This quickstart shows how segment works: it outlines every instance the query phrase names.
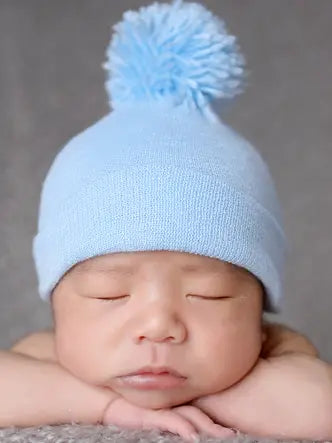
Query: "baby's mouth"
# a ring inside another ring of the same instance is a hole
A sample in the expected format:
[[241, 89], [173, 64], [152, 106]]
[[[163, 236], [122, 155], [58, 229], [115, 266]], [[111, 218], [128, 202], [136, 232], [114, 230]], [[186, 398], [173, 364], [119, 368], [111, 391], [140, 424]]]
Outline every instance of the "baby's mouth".
[[166, 367], [145, 367], [136, 371], [116, 378], [119, 385], [123, 387], [127, 387], [135, 389], [148, 390], [160, 390], [173, 388], [181, 386], [187, 378], [172, 368]]
[[120, 386], [134, 388], [134, 389], [151, 390], [155, 389], [158, 390], [174, 388], [182, 385], [187, 378], [173, 375], [167, 372], [158, 374], [145, 372], [145, 373], [117, 377]]

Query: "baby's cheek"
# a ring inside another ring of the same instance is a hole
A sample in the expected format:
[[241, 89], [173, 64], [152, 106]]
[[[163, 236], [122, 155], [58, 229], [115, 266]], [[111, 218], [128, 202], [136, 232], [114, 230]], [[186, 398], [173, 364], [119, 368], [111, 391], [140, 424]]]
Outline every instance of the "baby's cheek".
[[88, 382], [93, 380], [93, 360], [94, 358], [89, 351], [89, 345], [83, 339], [79, 340], [76, 336], [66, 332], [60, 328], [55, 332], [58, 360], [61, 366], [77, 377]]
[[207, 366], [208, 372], [205, 377], [217, 386], [219, 390], [225, 389], [240, 380], [254, 365], [258, 358], [261, 347], [261, 335], [255, 328], [249, 329], [233, 326], [232, 327], [221, 329], [218, 334], [211, 335], [208, 346], [209, 350], [206, 354], [208, 354], [211, 364]]
[[257, 361], [259, 357], [262, 345], [262, 336], [260, 328], [254, 327], [244, 328], [241, 332], [241, 328], [239, 328], [239, 333], [234, 337], [232, 349], [229, 349], [229, 357], [232, 362], [232, 364], [234, 371], [237, 375], [238, 379], [242, 378], [245, 375], [250, 371]]

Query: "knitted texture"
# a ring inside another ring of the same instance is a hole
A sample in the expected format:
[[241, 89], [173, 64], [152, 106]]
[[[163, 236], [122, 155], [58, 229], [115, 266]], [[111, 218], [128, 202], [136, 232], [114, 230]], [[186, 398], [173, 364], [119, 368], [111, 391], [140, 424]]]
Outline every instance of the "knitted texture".
[[[44, 426], [23, 428], [0, 428], [0, 441], [4, 443], [70, 443], [78, 442], [81, 443], [101, 443], [105, 442], [138, 443], [182, 443], [185, 441], [177, 435], [157, 430], [132, 430], [115, 427], [115, 426], [67, 424], [67, 425]], [[200, 434], [199, 442], [204, 443], [215, 443], [224, 441], [230, 443], [312, 443], [312, 440], [288, 440], [249, 436], [239, 432], [236, 437], [224, 439], [208, 437]]]
[[[34, 239], [33, 251], [39, 282], [39, 292], [42, 299], [47, 300], [58, 281], [75, 264], [91, 257], [114, 252], [165, 250], [179, 251], [217, 258], [244, 267], [260, 279], [266, 290], [265, 311], [278, 312], [282, 298], [286, 244], [279, 203], [268, 167], [253, 146], [219, 119], [213, 112], [209, 102], [214, 97], [229, 97], [238, 93], [242, 59], [236, 52], [235, 38], [226, 37], [224, 25], [204, 9], [201, 5], [176, 1], [171, 5], [154, 4], [135, 13], [125, 13], [126, 21], [117, 27], [119, 32], [123, 29], [124, 35], [117, 35], [110, 47], [108, 66], [114, 67], [113, 84], [108, 79], [108, 88], [115, 97], [115, 109], [69, 142], [57, 155], [43, 184], [39, 214], [38, 231]], [[150, 86], [149, 69], [143, 69], [144, 63], [136, 64], [139, 54], [151, 66], [161, 60], [159, 90], [155, 78]], [[183, 28], [192, 31], [187, 33], [196, 44], [185, 50], [185, 57], [181, 52], [186, 42], [179, 43], [179, 33]], [[151, 48], [156, 23], [163, 28], [164, 43]], [[215, 57], [221, 64], [224, 59], [224, 75], [215, 79]], [[187, 66], [191, 63], [196, 69], [181, 70], [179, 60]], [[133, 83], [133, 74], [137, 70], [140, 84]], [[181, 8], [186, 8], [187, 22], [184, 28], [185, 16]]]

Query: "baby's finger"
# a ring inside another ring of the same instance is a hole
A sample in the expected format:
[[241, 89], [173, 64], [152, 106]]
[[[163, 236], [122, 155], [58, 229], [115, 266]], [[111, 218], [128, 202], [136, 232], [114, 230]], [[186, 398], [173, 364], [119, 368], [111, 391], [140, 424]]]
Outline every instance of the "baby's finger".
[[162, 410], [151, 410], [147, 413], [143, 414], [141, 424], [143, 429], [157, 428], [161, 430], [168, 431], [172, 433], [178, 434], [182, 437], [192, 442], [198, 435], [195, 430], [195, 427], [186, 418], [167, 409]]
[[215, 423], [210, 417], [198, 408], [190, 405], [185, 405], [177, 408], [173, 408], [174, 411], [184, 417], [193, 424], [198, 432], [205, 433], [212, 437], [222, 437], [227, 438], [235, 435], [234, 431], [228, 428]]

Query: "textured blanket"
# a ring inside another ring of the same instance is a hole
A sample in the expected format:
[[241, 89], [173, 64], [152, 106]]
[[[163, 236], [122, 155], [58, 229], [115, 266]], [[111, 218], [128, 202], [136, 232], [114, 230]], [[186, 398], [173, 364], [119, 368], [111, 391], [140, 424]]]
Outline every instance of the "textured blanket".
[[[0, 442], [9, 443], [13, 442], [18, 443], [72, 443], [76, 442], [83, 443], [98, 443], [109, 442], [132, 443], [136, 442], [145, 443], [155, 442], [162, 443], [182, 443], [183, 441], [179, 436], [166, 432], [162, 432], [155, 430], [141, 431], [121, 429], [114, 426], [92, 425], [76, 425], [45, 426], [24, 428], [0, 428]], [[295, 443], [295, 440], [285, 440], [257, 438], [239, 433], [237, 436], [226, 440], [212, 438], [201, 436], [200, 443], [214, 443], [223, 441], [231, 443], [273, 443], [280, 442]], [[296, 443], [303, 442], [309, 442], [309, 440], [296, 440]]]

